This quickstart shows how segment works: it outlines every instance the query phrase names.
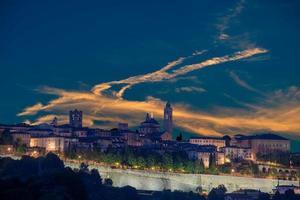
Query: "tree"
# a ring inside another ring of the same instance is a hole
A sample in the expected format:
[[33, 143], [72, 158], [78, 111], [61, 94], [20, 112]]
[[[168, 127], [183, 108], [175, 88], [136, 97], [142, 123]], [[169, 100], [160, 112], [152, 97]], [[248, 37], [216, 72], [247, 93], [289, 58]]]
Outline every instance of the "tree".
[[167, 170], [170, 169], [174, 168], [173, 167], [173, 160], [171, 155], [167, 153], [168, 154], [164, 154], [162, 158], [162, 167]]
[[227, 188], [222, 184], [218, 186], [217, 189], [224, 194], [227, 192]]
[[208, 200], [223, 200], [219, 195], [214, 187], [209, 193], [208, 196]]
[[270, 195], [266, 193], [261, 192], [259, 195], [258, 200], [270, 200]]
[[88, 168], [88, 164], [87, 164], [83, 162], [80, 164], [79, 170], [83, 172], [88, 172], [89, 171]]
[[197, 159], [194, 163], [194, 169], [195, 173], [203, 173], [205, 168], [204, 169], [204, 164], [202, 159], [198, 160]]
[[216, 188], [213, 188], [210, 192], [208, 196], [208, 200], [224, 200], [225, 192], [226, 194], [227, 190], [225, 186], [224, 185], [220, 185]]
[[177, 143], [178, 142], [181, 142], [183, 139], [182, 133], [180, 133], [176, 138]]
[[146, 164], [146, 163], [143, 157], [141, 156], [140, 155], [137, 159], [137, 164], [140, 168], [144, 168]]
[[184, 163], [185, 167], [185, 170], [189, 173], [194, 173], [195, 169], [194, 166], [194, 162], [190, 160], [189, 160]]
[[113, 183], [112, 179], [108, 178], [107, 178], [104, 180], [104, 184], [108, 186], [112, 186], [113, 184]]
[[274, 196], [273, 196], [272, 200], [282, 200], [281, 196], [279, 192], [280, 191], [276, 191]]
[[213, 174], [217, 173], [216, 162], [216, 158], [214, 154], [210, 154], [209, 159], [209, 167], [208, 171]]
[[296, 196], [294, 190], [290, 189], [286, 191], [283, 198], [285, 200], [296, 200], [300, 198], [298, 196], [297, 198], [297, 194]]
[[9, 145], [13, 144], [13, 139], [9, 130], [7, 129], [6, 129], [1, 133], [0, 138], [0, 144], [5, 145]]
[[155, 156], [152, 154], [150, 154], [146, 159], [146, 166], [150, 168], [155, 166], [157, 162]]

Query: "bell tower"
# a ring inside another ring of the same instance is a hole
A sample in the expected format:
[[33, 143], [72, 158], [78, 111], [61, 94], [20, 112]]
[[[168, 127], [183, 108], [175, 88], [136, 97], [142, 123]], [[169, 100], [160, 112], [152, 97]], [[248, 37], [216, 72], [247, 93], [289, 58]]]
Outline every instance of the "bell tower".
[[164, 109], [164, 130], [170, 133], [171, 134], [172, 134], [173, 124], [173, 110], [170, 103], [168, 101]]

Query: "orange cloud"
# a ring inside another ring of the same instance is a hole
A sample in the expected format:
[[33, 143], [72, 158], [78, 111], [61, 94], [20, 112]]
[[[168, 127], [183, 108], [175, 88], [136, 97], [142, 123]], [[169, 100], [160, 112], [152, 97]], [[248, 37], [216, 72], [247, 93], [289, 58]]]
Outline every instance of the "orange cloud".
[[[129, 122], [130, 126], [135, 126], [143, 120], [145, 112], [152, 112], [156, 118], [161, 118], [163, 114], [163, 108], [165, 103], [159, 99], [151, 97], [147, 97], [144, 101], [138, 101], [128, 100], [121, 98], [124, 91], [133, 85], [143, 82], [147, 82], [167, 80], [172, 80], [191, 71], [226, 62], [238, 60], [267, 52], [263, 49], [256, 48], [243, 51], [230, 55], [212, 58], [197, 64], [187, 65], [167, 73], [165, 69], [171, 70], [173, 66], [183, 62], [183, 58], [169, 64], [156, 72], [132, 77], [119, 81], [114, 81], [97, 85], [91, 92], [69, 91], [47, 87], [40, 88], [39, 91], [59, 97], [44, 105], [40, 103], [30, 107], [25, 108], [23, 112], [19, 113], [20, 116], [34, 115], [41, 111], [50, 113], [50, 115], [40, 117], [33, 123], [49, 122], [52, 117], [51, 113], [56, 113], [64, 123], [67, 122], [67, 114], [69, 110], [76, 108], [84, 111], [84, 125], [97, 126], [97, 121], [104, 121], [113, 126], [116, 122]], [[271, 98], [261, 100], [260, 104], [252, 106], [248, 106], [247, 109], [235, 109], [221, 108], [215, 109], [208, 113], [196, 109], [183, 104], [173, 104], [175, 125], [179, 127], [195, 133], [209, 135], [215, 135], [241, 133], [248, 133], [263, 130], [281, 132], [286, 132], [296, 134], [300, 132], [300, 93], [298, 87], [290, 87], [289, 89], [276, 91], [267, 95]], [[119, 95], [106, 95], [102, 92], [110, 89], [113, 84], [125, 84], [125, 89], [119, 91]], [[163, 79], [163, 73], [167, 77]]]

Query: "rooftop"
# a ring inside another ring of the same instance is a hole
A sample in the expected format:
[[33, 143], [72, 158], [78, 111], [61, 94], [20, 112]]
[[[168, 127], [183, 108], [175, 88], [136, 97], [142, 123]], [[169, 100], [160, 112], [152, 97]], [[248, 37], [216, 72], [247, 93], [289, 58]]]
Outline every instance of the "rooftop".
[[270, 133], [259, 133], [255, 135], [245, 136], [239, 136], [239, 139], [244, 140], [251, 140], [255, 139], [266, 140], [288, 140], [288, 139], [278, 135]]
[[221, 137], [217, 137], [205, 136], [199, 136], [195, 137], [190, 137], [190, 139], [212, 139], [219, 140], [223, 140], [225, 139]]

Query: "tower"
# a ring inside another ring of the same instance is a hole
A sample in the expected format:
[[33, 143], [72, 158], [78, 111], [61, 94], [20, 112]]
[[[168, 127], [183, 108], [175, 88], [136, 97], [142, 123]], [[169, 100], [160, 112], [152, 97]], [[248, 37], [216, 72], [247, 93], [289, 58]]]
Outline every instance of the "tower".
[[57, 126], [58, 125], [58, 121], [57, 117], [54, 117], [50, 125], [53, 126]]
[[168, 101], [164, 109], [164, 130], [170, 133], [171, 134], [172, 134], [173, 124], [173, 110], [170, 103]]
[[72, 109], [69, 113], [69, 125], [72, 127], [78, 128], [82, 127], [82, 111], [80, 111], [76, 109], [74, 110], [72, 112]]

